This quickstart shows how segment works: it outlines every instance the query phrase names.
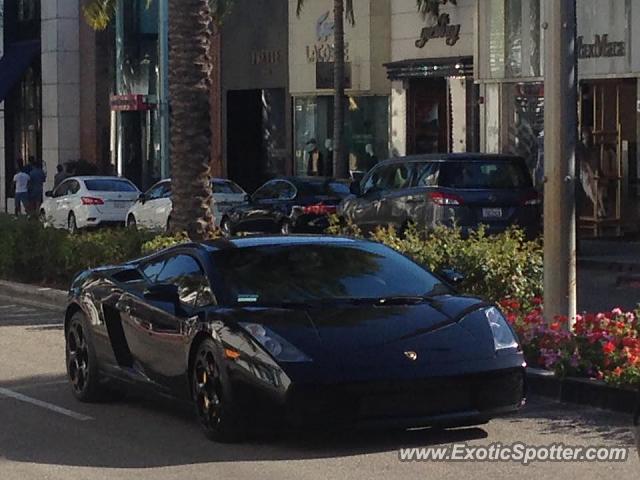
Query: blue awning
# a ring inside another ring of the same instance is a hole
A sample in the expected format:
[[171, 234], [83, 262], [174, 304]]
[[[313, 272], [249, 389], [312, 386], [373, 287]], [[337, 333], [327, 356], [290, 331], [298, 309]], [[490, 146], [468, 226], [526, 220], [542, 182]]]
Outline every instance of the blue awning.
[[26, 41], [6, 44], [3, 56], [0, 59], [0, 102], [4, 101], [13, 88], [21, 79], [25, 72], [31, 64], [36, 56], [40, 54], [40, 41]]

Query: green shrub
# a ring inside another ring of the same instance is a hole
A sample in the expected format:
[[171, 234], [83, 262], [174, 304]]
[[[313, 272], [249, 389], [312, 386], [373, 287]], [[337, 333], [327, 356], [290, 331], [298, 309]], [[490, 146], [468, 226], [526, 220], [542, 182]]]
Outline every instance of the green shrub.
[[154, 234], [146, 231], [135, 231], [128, 229], [103, 229], [71, 235], [65, 231], [44, 227], [40, 222], [22, 217], [18, 218], [8, 215], [0, 215], [0, 277], [17, 281], [67, 287], [75, 274], [86, 269], [104, 265], [119, 264], [149, 254], [177, 243], [187, 241], [186, 235], [167, 236]]
[[[377, 229], [369, 238], [385, 244], [409, 256], [419, 263], [436, 272], [446, 269], [454, 269], [465, 275], [465, 279], [460, 286], [461, 291], [495, 301], [512, 298], [525, 302], [542, 295], [543, 277], [543, 255], [541, 243], [527, 241], [523, 232], [514, 228], [498, 235], [487, 235], [484, 227], [470, 234], [468, 238], [464, 238], [460, 229], [439, 227], [427, 232], [411, 225], [400, 235], [392, 228]], [[329, 233], [359, 237], [363, 236], [357, 227], [351, 224], [345, 223], [334, 217], [330, 221]]]

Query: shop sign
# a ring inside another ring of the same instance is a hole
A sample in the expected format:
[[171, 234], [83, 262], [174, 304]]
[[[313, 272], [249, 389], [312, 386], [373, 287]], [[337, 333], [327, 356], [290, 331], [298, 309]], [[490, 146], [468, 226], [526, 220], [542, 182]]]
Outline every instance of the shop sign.
[[282, 63], [282, 51], [278, 50], [253, 50], [251, 53], [251, 61], [252, 65], [273, 65]]
[[422, 48], [427, 44], [429, 40], [443, 38], [448, 46], [454, 46], [460, 38], [461, 24], [451, 24], [449, 14], [443, 13], [437, 19], [435, 25], [423, 28], [419, 39], [415, 41], [416, 48]]
[[[331, 17], [329, 10], [320, 16], [316, 22], [316, 44], [306, 46], [306, 55], [309, 63], [330, 63], [335, 61], [335, 47], [333, 41], [335, 30], [335, 23]], [[349, 62], [349, 43], [345, 41], [345, 61]]]
[[579, 59], [583, 59], [609, 57], [624, 57], [626, 54], [626, 42], [610, 42], [608, 34], [604, 34], [602, 35], [596, 34], [594, 43], [584, 43], [584, 39], [582, 35], [577, 38], [577, 54]]
[[147, 96], [139, 94], [130, 94], [128, 95], [112, 95], [110, 98], [110, 106], [112, 111], [146, 111], [155, 109], [155, 104], [149, 103]]

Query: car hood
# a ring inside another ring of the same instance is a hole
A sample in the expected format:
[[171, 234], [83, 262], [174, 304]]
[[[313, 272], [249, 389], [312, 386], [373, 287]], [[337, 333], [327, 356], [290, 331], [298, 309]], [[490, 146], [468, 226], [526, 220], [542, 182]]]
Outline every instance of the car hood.
[[[484, 303], [477, 299], [463, 297], [443, 296], [433, 301], [411, 305], [354, 305], [324, 306], [315, 308], [272, 310], [253, 309], [252, 315], [244, 316], [242, 321], [260, 323], [284, 338], [311, 358], [316, 365], [330, 370], [334, 376], [338, 370], [352, 379], [354, 375], [363, 380], [383, 369], [390, 374], [398, 369], [406, 370], [407, 365], [453, 365], [457, 363], [490, 358], [494, 357], [493, 342], [487, 333], [488, 323], [477, 325], [472, 328], [460, 325], [460, 321], [469, 313], [483, 307]], [[418, 360], [412, 360], [413, 353]]]

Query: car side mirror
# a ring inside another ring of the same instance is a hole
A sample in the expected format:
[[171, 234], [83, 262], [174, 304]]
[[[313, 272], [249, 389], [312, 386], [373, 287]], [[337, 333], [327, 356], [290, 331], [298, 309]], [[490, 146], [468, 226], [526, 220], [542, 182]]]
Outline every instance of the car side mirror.
[[350, 193], [358, 197], [362, 196], [362, 188], [360, 182], [355, 181], [350, 184]]
[[46, 191], [45, 193], [45, 197], [52, 198], [53, 196], [53, 191]]
[[178, 308], [180, 304], [179, 291], [178, 286], [171, 284], [156, 284], [148, 287], [144, 293], [144, 298], [147, 300], [171, 304]]
[[252, 200], [250, 195], [249, 194], [245, 194], [244, 197], [244, 201], [248, 203], [250, 203]]
[[138, 198], [138, 201], [144, 204], [146, 201], [146, 197], [144, 193], [141, 193]]
[[452, 286], [457, 286], [464, 282], [466, 278], [465, 275], [453, 269], [443, 269], [438, 272], [442, 278]]

